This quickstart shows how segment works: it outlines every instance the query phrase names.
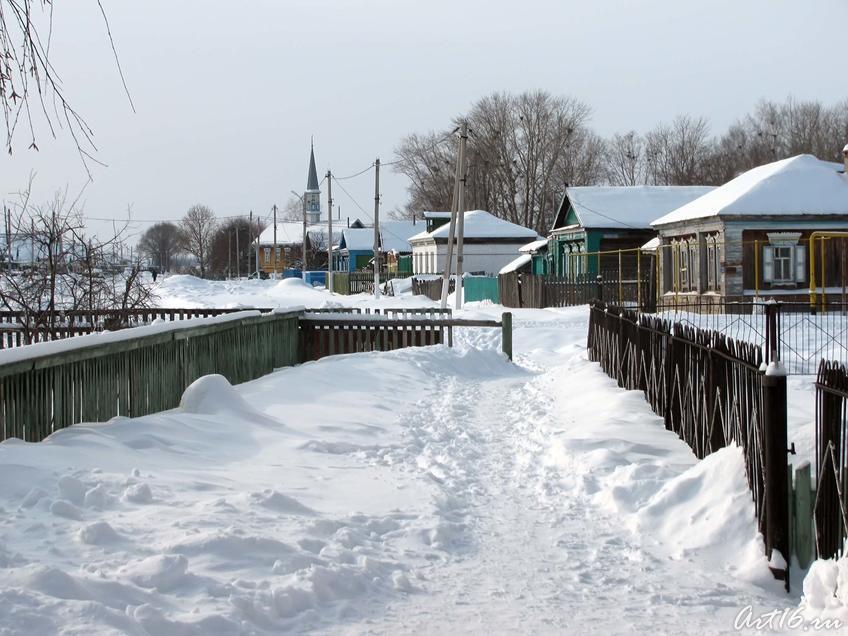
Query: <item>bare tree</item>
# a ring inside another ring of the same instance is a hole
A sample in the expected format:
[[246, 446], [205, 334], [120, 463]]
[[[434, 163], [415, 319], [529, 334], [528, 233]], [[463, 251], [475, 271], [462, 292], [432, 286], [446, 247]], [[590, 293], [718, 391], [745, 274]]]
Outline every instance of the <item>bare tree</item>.
[[216, 231], [217, 223], [214, 212], [206, 206], [197, 204], [190, 208], [180, 222], [181, 242], [183, 249], [197, 259], [200, 277], [204, 279], [209, 262], [212, 240]]
[[[476, 102], [467, 115], [471, 136], [468, 148], [467, 198], [469, 207], [484, 208], [505, 219], [541, 231], [546, 231], [552, 214], [566, 183], [589, 184], [601, 179], [604, 171], [603, 140], [586, 127], [590, 111], [587, 105], [571, 98], [553, 96], [543, 91], [518, 94], [494, 93]], [[396, 169], [410, 179], [410, 207], [414, 210], [450, 210], [454, 176], [456, 137], [448, 132], [408, 136], [398, 145]]]
[[645, 141], [648, 171], [648, 177], [651, 182], [662, 185], [696, 185], [704, 183], [702, 165], [712, 152], [708, 121], [703, 118], [680, 115], [670, 124], [661, 124], [647, 133]]
[[[96, 161], [91, 154], [96, 150], [92, 140], [92, 130], [83, 118], [69, 103], [50, 56], [50, 47], [53, 25], [53, 2], [49, 0], [0, 0], [0, 98], [5, 128], [5, 142], [7, 153], [12, 154], [14, 135], [22, 124], [29, 132], [29, 148], [37, 150], [35, 119], [43, 119], [51, 135], [55, 137], [58, 129], [65, 129], [72, 136], [87, 172], [89, 160]], [[102, 2], [97, 0], [97, 5], [103, 18], [109, 41], [123, 86], [132, 108], [132, 103], [118, 58], [109, 23]]]
[[304, 215], [303, 204], [301, 198], [293, 195], [287, 200], [285, 205], [278, 209], [278, 214], [277, 218], [278, 222], [303, 222]]
[[171, 270], [171, 260], [180, 249], [180, 229], [176, 224], [168, 222], [161, 222], [155, 224], [146, 230], [138, 244], [139, 251], [150, 260], [152, 264], [164, 272]]
[[252, 225], [247, 217], [236, 217], [218, 225], [213, 236], [209, 253], [209, 273], [216, 278], [222, 278], [228, 276], [235, 276], [238, 271], [245, 276], [252, 268], [251, 257], [253, 253], [252, 240], [259, 236], [263, 228], [262, 223], [254, 220]]
[[[108, 310], [144, 306], [149, 303], [150, 289], [140, 275], [140, 263], [127, 263], [115, 256], [123, 252], [126, 224], [112, 236], [104, 240], [86, 236], [81, 212], [76, 202], [68, 199], [66, 193], [59, 193], [45, 205], [34, 205], [29, 202], [29, 194], [23, 193], [13, 211], [10, 227], [28, 254], [28, 258], [20, 259], [17, 268], [7, 267], [0, 274], [0, 305], [9, 310], [20, 312], [25, 341], [31, 342], [34, 331], [53, 331], [64, 321], [63, 312], [67, 310]], [[117, 312], [107, 328], [118, 328], [128, 325], [127, 315]]]
[[607, 164], [606, 171], [607, 179], [610, 184], [620, 186], [632, 186], [645, 183], [647, 172], [646, 168], [645, 145], [644, 139], [634, 131], [623, 134], [615, 134], [606, 144], [606, 156]]

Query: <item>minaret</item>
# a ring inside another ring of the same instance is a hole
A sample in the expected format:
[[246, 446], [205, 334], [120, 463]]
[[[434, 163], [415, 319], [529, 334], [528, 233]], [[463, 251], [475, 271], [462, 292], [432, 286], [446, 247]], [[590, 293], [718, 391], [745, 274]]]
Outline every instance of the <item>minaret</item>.
[[316, 224], [320, 222], [321, 211], [320, 192], [314, 155], [314, 145], [311, 145], [307, 187], [303, 198], [304, 214], [308, 224]]

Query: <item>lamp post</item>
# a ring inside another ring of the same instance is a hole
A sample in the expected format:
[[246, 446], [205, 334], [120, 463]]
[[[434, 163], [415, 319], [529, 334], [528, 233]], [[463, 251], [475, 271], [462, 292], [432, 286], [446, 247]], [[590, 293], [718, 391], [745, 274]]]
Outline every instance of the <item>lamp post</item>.
[[307, 233], [307, 223], [306, 210], [303, 196], [293, 190], [289, 191], [296, 196], [301, 201], [303, 213], [303, 224], [302, 247], [302, 279], [306, 281], [307, 259], [306, 245]]

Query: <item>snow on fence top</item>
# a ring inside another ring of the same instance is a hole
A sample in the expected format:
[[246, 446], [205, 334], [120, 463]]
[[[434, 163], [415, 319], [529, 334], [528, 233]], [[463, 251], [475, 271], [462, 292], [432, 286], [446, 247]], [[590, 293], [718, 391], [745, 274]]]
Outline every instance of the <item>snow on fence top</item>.
[[[0, 350], [0, 366], [93, 347], [171, 332], [193, 329], [204, 326], [234, 322], [263, 315], [259, 310], [245, 310], [238, 312], [205, 318], [196, 318], [178, 321], [171, 321], [113, 331], [97, 332], [71, 338], [42, 342], [15, 348]], [[270, 314], [300, 313], [305, 308], [298, 307], [275, 310]]]

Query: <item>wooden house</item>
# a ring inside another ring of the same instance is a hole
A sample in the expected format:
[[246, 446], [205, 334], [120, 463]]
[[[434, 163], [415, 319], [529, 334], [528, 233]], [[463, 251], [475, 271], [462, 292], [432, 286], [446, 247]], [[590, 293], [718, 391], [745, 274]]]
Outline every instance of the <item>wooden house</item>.
[[[800, 155], [754, 168], [707, 194], [655, 220], [652, 224], [659, 234], [659, 277], [662, 296], [668, 300], [694, 299], [703, 300], [759, 296], [781, 298], [785, 300], [807, 300], [809, 296], [810, 270], [810, 237], [813, 232], [848, 230], [848, 150], [845, 146], [846, 165], [822, 161], [811, 155]], [[825, 287], [828, 292], [841, 294], [847, 277], [845, 239], [835, 238], [816, 241], [817, 282], [821, 285], [823, 265]]]
[[[464, 271], [494, 275], [519, 256], [519, 249], [530, 241], [540, 239], [534, 230], [498, 218], [485, 210], [464, 211]], [[413, 262], [413, 270], [415, 274], [435, 274], [443, 271], [446, 262], [449, 233], [449, 217], [432, 231], [424, 231], [411, 237], [408, 242], [412, 245]]]
[[[374, 256], [374, 228], [361, 225], [357, 227], [346, 228], [341, 232], [337, 253], [337, 270], [352, 272], [368, 268]], [[410, 237], [421, 232], [422, 224], [409, 221], [388, 220], [380, 223], [380, 250], [387, 257], [386, 264], [390, 263], [387, 255], [392, 254], [392, 259], [397, 273], [402, 257], [409, 257], [412, 253], [412, 248], [409, 242]]]
[[657, 234], [651, 226], [651, 221], [711, 191], [713, 187], [701, 186], [639, 186], [625, 187], [603, 186], [567, 187], [555, 216], [547, 247], [547, 264], [533, 269], [546, 269], [546, 273], [557, 277], [576, 278], [580, 276], [610, 273], [613, 278], [619, 275], [619, 256], [616, 250], [633, 250], [622, 255], [623, 268], [629, 272], [636, 270], [636, 249]]

